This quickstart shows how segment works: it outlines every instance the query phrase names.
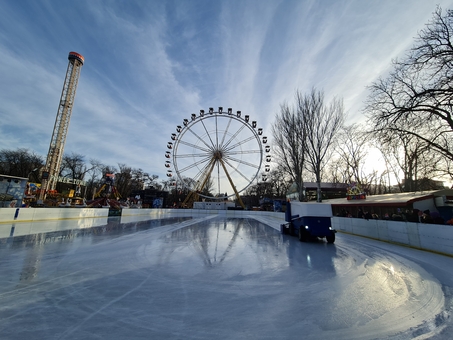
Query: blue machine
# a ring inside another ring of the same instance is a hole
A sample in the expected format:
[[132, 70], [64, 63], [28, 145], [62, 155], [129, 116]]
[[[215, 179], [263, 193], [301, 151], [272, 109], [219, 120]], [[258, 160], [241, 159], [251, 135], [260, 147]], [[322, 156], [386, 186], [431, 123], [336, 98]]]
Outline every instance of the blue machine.
[[325, 210], [325, 207], [313, 205], [316, 203], [297, 203], [300, 205], [298, 210], [302, 211], [304, 216], [296, 215], [292, 215], [292, 210], [291, 205], [293, 204], [287, 201], [285, 216], [285, 220], [287, 223], [281, 225], [281, 234], [287, 234], [298, 237], [301, 242], [305, 242], [315, 238], [323, 238], [325, 237], [328, 243], [334, 243], [336, 230], [332, 228], [331, 217]]

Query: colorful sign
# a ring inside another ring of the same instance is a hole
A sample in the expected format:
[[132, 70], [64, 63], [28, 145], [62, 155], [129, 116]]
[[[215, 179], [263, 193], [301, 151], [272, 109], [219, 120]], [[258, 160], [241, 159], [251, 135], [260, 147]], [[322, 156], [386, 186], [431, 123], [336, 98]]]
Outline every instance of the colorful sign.
[[366, 195], [364, 191], [361, 188], [359, 184], [355, 183], [351, 183], [348, 187], [346, 196], [347, 198], [347, 200], [353, 200], [366, 199]]

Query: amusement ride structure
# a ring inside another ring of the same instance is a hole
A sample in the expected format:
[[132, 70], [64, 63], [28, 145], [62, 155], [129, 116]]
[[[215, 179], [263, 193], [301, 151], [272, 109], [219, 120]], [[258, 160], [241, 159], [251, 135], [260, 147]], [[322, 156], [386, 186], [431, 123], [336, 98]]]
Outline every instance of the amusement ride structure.
[[[185, 207], [192, 207], [193, 203], [200, 200], [224, 201], [235, 195], [241, 207], [246, 208], [239, 194], [246, 189], [258, 178], [263, 161], [271, 162], [270, 147], [267, 143], [267, 137], [263, 136], [263, 129], [257, 127], [257, 121], [250, 121], [249, 115], [242, 116], [241, 110], [234, 113], [230, 107], [225, 112], [220, 106], [216, 112], [212, 107], [207, 113], [201, 109], [199, 115], [192, 114], [190, 119], [183, 119], [183, 125], [176, 126], [176, 133], [171, 134], [171, 140], [167, 145], [168, 150], [165, 155], [166, 159], [167, 177], [172, 177], [176, 173], [176, 181], [190, 191], [182, 204]], [[266, 180], [266, 172], [270, 172], [270, 164], [265, 164], [262, 180]]]
[[99, 190], [95, 193], [93, 201], [88, 202], [88, 207], [107, 207], [115, 209], [121, 209], [127, 207], [125, 204], [121, 204], [119, 200], [121, 196], [117, 189], [115, 185], [115, 175], [112, 173], [106, 173], [104, 177], [103, 183]]
[[70, 52], [68, 58], [69, 61], [67, 69], [57, 114], [49, 149], [47, 156], [45, 170], [43, 171], [41, 189], [39, 199], [41, 200], [45, 199], [47, 192], [55, 190], [64, 151], [65, 144], [69, 125], [77, 87], [82, 66], [84, 62], [84, 57], [78, 53], [74, 52]]

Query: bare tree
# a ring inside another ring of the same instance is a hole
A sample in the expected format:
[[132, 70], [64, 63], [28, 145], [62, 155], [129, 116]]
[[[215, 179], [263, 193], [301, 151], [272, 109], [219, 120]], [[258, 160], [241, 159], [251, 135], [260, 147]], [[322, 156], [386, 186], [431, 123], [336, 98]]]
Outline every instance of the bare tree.
[[99, 161], [95, 159], [90, 159], [90, 167], [86, 175], [85, 180], [87, 185], [84, 191], [84, 197], [93, 198], [96, 192], [96, 188], [99, 189], [102, 184], [101, 183], [104, 173], [103, 171], [105, 166]]
[[[369, 115], [374, 131], [384, 131], [415, 137], [433, 151], [438, 153], [446, 159], [453, 160], [452, 138], [453, 128], [453, 43], [452, 39], [453, 31], [453, 11], [449, 10], [444, 14], [439, 6], [434, 13], [433, 18], [419, 33], [414, 46], [403, 60], [394, 62], [394, 69], [388, 78], [379, 80], [371, 85], [371, 91], [366, 109]], [[403, 120], [406, 124], [400, 124]]]
[[249, 196], [257, 196], [259, 200], [259, 198], [263, 198], [265, 197], [273, 199], [276, 198], [285, 198], [289, 187], [291, 183], [286, 177], [282, 167], [278, 165], [275, 169], [271, 170], [267, 175], [265, 180], [254, 183], [247, 188], [245, 194]]
[[4, 149], [0, 151], [0, 174], [2, 174], [26, 178], [28, 176], [30, 181], [40, 182], [39, 174], [39, 170], [44, 166], [44, 161], [42, 157], [27, 149], [20, 149], [14, 150], [8, 150]]
[[[405, 120], [398, 120], [387, 126], [383, 126], [378, 130], [372, 131], [369, 135], [374, 142], [375, 147], [379, 149], [386, 164], [389, 176], [393, 176], [397, 181], [399, 188], [401, 192], [408, 192], [420, 190], [421, 179], [430, 180], [438, 176], [444, 175], [448, 172], [440, 168], [446, 165], [440, 161], [445, 157], [441, 153], [433, 151], [430, 144], [427, 140], [435, 139], [438, 131], [432, 131], [429, 124], [417, 125], [415, 127], [413, 122]], [[423, 134], [423, 139], [418, 138], [415, 134]]]
[[91, 163], [89, 168], [84, 159], [83, 155], [75, 153], [71, 153], [70, 155], [66, 154], [63, 157], [60, 170], [60, 176], [65, 177], [71, 180], [73, 184], [65, 183], [66, 184], [58, 183], [57, 188], [60, 192], [65, 191], [61, 189], [75, 189], [77, 195], [80, 196], [82, 195], [82, 189], [80, 184], [75, 183], [75, 180], [85, 180], [85, 175], [90, 171], [97, 165]]
[[342, 173], [342, 182], [349, 183], [355, 182], [362, 186], [366, 185], [366, 160], [368, 156], [369, 145], [368, 141], [368, 137], [363, 126], [356, 124], [343, 127], [338, 136], [334, 154], [336, 155], [332, 168], [335, 168]]
[[276, 158], [282, 169], [291, 179], [296, 184], [300, 202], [304, 199], [303, 172], [305, 162], [305, 155], [306, 149], [304, 124], [302, 118], [298, 113], [297, 109], [291, 108], [286, 104], [282, 104], [280, 110], [280, 114], [275, 117], [275, 122], [272, 126], [273, 144], [273, 149]]
[[121, 196], [125, 198], [131, 195], [133, 191], [137, 191], [144, 190], [146, 178], [150, 176], [146, 173], [144, 173], [142, 169], [138, 169], [132, 168], [124, 164], [118, 164], [119, 170], [115, 175], [115, 181], [117, 189]]
[[70, 178], [74, 180], [84, 180], [87, 173], [99, 167], [99, 163], [92, 159], [88, 165], [85, 161], [85, 156], [76, 153], [72, 153], [69, 155], [64, 155], [62, 162], [62, 165], [60, 170], [60, 174], [65, 177]]
[[268, 178], [267, 182], [269, 182], [272, 186], [272, 197], [279, 198], [285, 198], [288, 190], [291, 184], [291, 183], [286, 176], [284, 171], [280, 165], [279, 165], [274, 169], [272, 169], [269, 173], [267, 177]]
[[341, 128], [345, 119], [345, 115], [342, 101], [334, 98], [329, 105], [324, 104], [324, 93], [313, 88], [311, 92], [312, 93], [302, 96], [299, 91], [296, 95], [299, 115], [302, 120], [305, 139], [306, 168], [314, 175], [317, 186], [317, 201], [321, 203], [322, 199], [321, 183], [322, 177], [322, 171], [327, 162], [329, 153], [337, 135]]
[[375, 136], [367, 132], [366, 127], [360, 124], [354, 124], [349, 126], [344, 126], [339, 133], [336, 139], [333, 156], [328, 165], [325, 175], [331, 183], [356, 183], [368, 194], [375, 194], [382, 191], [379, 187], [380, 183], [385, 183], [378, 177], [382, 176], [382, 169], [375, 169], [375, 161], [370, 162], [370, 157], [374, 156], [370, 152], [371, 149], [376, 149], [376, 154], [380, 151], [374, 146], [373, 141]]
[[144, 173], [144, 178], [145, 182], [148, 187], [153, 187], [158, 190], [160, 190], [162, 189], [162, 185], [156, 181], [160, 177], [157, 175], [149, 175], [148, 173]]
[[164, 180], [164, 179], [160, 181], [159, 186], [160, 190], [169, 191], [173, 190], [175, 185], [175, 180], [170, 179]]

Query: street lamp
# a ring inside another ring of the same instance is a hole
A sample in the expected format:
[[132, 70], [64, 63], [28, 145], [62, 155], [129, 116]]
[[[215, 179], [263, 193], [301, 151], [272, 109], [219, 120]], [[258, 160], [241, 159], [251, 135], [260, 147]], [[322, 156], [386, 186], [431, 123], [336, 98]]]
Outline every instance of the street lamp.
[[34, 172], [40, 169], [38, 168], [36, 168], [34, 169], [28, 173], [27, 177], [30, 181], [30, 175]]

